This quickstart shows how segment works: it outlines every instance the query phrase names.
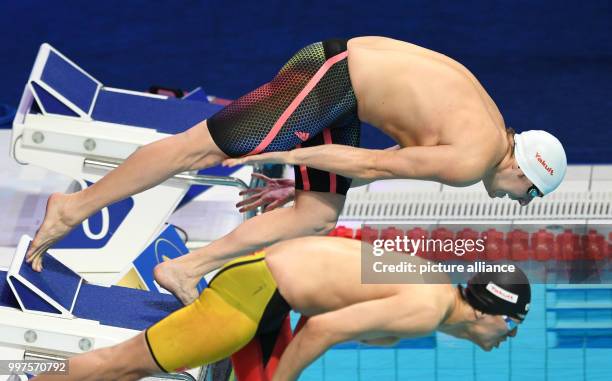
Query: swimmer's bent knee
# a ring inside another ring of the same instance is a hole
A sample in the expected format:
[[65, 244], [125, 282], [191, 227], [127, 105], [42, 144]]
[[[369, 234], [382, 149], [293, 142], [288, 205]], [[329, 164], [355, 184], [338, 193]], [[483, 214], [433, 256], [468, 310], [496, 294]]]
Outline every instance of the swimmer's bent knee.
[[227, 157], [217, 146], [211, 137], [206, 126], [206, 120], [174, 137], [181, 140], [180, 146], [183, 147], [182, 153], [184, 156], [184, 170], [194, 170], [206, 168], [218, 165]]
[[321, 221], [320, 223], [313, 227], [313, 234], [318, 235], [326, 235], [330, 233], [335, 227], [337, 223], [336, 219], [327, 221]]

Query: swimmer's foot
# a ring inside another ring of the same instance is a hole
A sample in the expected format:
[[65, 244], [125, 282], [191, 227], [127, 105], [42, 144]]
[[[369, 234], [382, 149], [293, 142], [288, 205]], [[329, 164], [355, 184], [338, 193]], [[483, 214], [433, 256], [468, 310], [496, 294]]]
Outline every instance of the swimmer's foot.
[[190, 304], [198, 298], [199, 294], [197, 290], [197, 285], [201, 277], [196, 276], [192, 277], [186, 274], [190, 271], [183, 266], [177, 259], [174, 260], [166, 261], [157, 265], [154, 270], [154, 277], [157, 283], [165, 289], [169, 291], [185, 305]]
[[70, 195], [59, 193], [54, 193], [48, 198], [45, 215], [43, 222], [38, 230], [26, 255], [26, 262], [31, 264], [32, 268], [36, 271], [42, 271], [42, 265], [43, 255], [49, 248], [72, 230], [73, 227], [78, 223], [73, 216], [69, 216], [68, 207]]

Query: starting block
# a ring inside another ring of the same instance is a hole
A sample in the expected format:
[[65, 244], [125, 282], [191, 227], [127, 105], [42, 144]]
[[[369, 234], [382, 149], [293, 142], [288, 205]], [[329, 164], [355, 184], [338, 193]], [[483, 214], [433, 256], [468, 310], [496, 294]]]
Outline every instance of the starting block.
[[[107, 87], [68, 58], [48, 44], [43, 44], [40, 48], [17, 110], [13, 125], [11, 140], [11, 155], [18, 163], [36, 165], [72, 178], [75, 190], [86, 188], [97, 181], [140, 147], [163, 138], [186, 130], [212, 115], [223, 107], [207, 102], [203, 90], [197, 89], [182, 99], [160, 95]], [[224, 185], [247, 189], [245, 182], [230, 176], [236, 169], [217, 167], [202, 173], [193, 172], [180, 174], [155, 187], [104, 208], [84, 222], [50, 249], [50, 254], [90, 281], [105, 284], [116, 284], [120, 272], [159, 235], [169, 217], [186, 197], [188, 190], [194, 185]]]
[[[161, 261], [187, 253], [184, 245], [177, 243], [176, 232], [166, 228], [166, 221], [179, 205], [193, 197], [192, 188], [215, 185], [249, 188], [242, 180], [231, 176], [235, 169], [218, 167], [199, 172], [182, 173], [155, 187], [109, 206], [92, 216], [51, 248], [45, 256], [43, 273], [35, 272], [23, 261], [31, 239], [25, 236], [20, 241], [11, 265], [7, 271], [0, 271], [0, 358], [26, 358], [40, 356], [76, 354], [125, 341], [182, 306], [172, 295], [163, 293], [152, 278], [152, 268]], [[50, 45], [44, 43], [40, 48], [17, 110], [12, 129], [10, 154], [18, 163], [35, 165], [72, 178], [74, 191], [86, 188], [97, 181], [142, 146], [188, 129], [217, 112], [222, 106], [209, 103], [204, 92], [198, 88], [181, 99], [160, 95], [107, 87]], [[172, 379], [200, 380], [205, 369], [189, 371], [191, 375], [173, 375]], [[110, 286], [128, 278], [141, 289]], [[200, 292], [206, 285], [204, 279], [197, 287]]]
[[[102, 286], [85, 283], [82, 277], [49, 254], [45, 254], [45, 270], [40, 273], [32, 271], [23, 258], [31, 241], [30, 237], [24, 236], [19, 243], [18, 250], [8, 271], [0, 271], [0, 347], [11, 348], [20, 359], [30, 356], [56, 356], [61, 357], [66, 354], [76, 354], [115, 344], [127, 340], [182, 306], [172, 295], [114, 286]], [[197, 378], [205, 369], [189, 370], [189, 375], [172, 375], [167, 378], [190, 380]]]

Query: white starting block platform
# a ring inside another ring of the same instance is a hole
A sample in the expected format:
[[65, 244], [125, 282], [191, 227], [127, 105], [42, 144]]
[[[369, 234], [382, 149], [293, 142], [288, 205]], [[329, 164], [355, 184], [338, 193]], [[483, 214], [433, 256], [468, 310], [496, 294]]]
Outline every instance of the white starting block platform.
[[[8, 271], [0, 271], [0, 358], [25, 359], [61, 358], [116, 344], [132, 337], [182, 306], [172, 295], [115, 286], [110, 287], [86, 284], [82, 277], [49, 254], [45, 258], [45, 271], [38, 273], [34, 271], [23, 261], [31, 240], [30, 236], [23, 236]], [[159, 375], [155, 379], [172, 379], [193, 380], [200, 379], [206, 367], [179, 374]]]
[[[74, 181], [73, 188], [84, 188], [97, 181], [141, 146], [188, 129], [218, 111], [222, 107], [210, 103], [198, 96], [201, 90], [196, 90], [182, 99], [106, 87], [100, 82], [48, 44], [43, 44], [40, 49], [17, 111], [13, 126], [10, 144], [10, 154], [19, 164], [30, 164], [66, 176]], [[50, 250], [54, 256], [89, 280], [112, 285], [124, 270], [164, 228], [167, 221], [193, 185], [224, 185], [243, 189], [248, 185], [243, 181], [231, 175], [237, 170], [217, 167], [204, 174], [192, 173], [180, 174], [153, 188], [108, 206], [84, 222]], [[235, 227], [241, 220], [241, 216], [235, 212], [233, 222]]]
[[[0, 359], [59, 359], [121, 342], [135, 335], [180, 307], [180, 303], [152, 280], [153, 269], [158, 263], [184, 254], [188, 251], [177, 232], [167, 222], [178, 206], [202, 197], [201, 191], [210, 194], [232, 194], [232, 214], [222, 222], [211, 218], [209, 240], [219, 237], [243, 221], [246, 216], [240, 215], [233, 206], [239, 190], [247, 187], [251, 169], [231, 169], [218, 167], [204, 171], [179, 174], [158, 186], [109, 206], [84, 222], [53, 247], [45, 257], [45, 271], [35, 273], [23, 260], [31, 239], [26, 236], [20, 238], [17, 249], [5, 247], [0, 254], [10, 264], [4, 269], [0, 268]], [[1, 131], [0, 142], [5, 143], [17, 165], [2, 163], [0, 177], [8, 179], [0, 191], [1, 201], [7, 206], [5, 220], [15, 222], [0, 237], [5, 245], [25, 233], [32, 234], [41, 221], [47, 196], [55, 191], [72, 191], [84, 188], [97, 181], [141, 146], [186, 130], [218, 111], [222, 107], [209, 103], [199, 88], [182, 99], [106, 87], [47, 43], [40, 48], [17, 111], [10, 139]], [[158, 375], [149, 379], [204, 380], [206, 367], [179, 374]], [[119, 282], [139, 289], [109, 286]], [[207, 284], [203, 279], [198, 286], [199, 291]], [[26, 376], [10, 376], [11, 381]]]

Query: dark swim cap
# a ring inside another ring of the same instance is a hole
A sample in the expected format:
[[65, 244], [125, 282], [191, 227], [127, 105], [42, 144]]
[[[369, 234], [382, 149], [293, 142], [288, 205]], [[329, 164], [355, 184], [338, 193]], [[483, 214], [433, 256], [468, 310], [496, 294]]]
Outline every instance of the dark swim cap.
[[459, 287], [466, 301], [475, 309], [487, 314], [494, 315], [506, 315], [523, 321], [529, 309], [531, 297], [531, 290], [529, 280], [523, 271], [519, 268], [515, 266], [515, 272], [481, 272], [476, 274], [469, 280], [466, 288]]

